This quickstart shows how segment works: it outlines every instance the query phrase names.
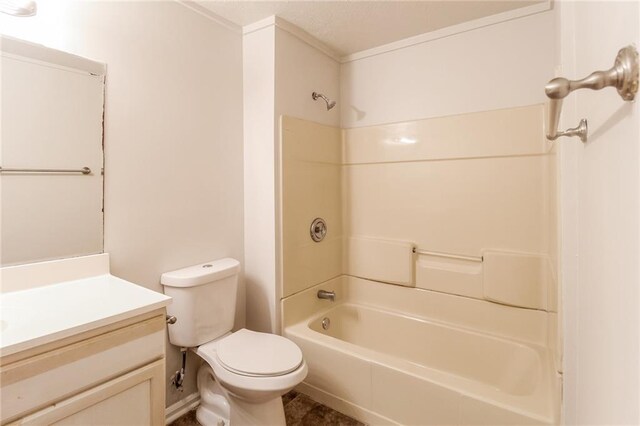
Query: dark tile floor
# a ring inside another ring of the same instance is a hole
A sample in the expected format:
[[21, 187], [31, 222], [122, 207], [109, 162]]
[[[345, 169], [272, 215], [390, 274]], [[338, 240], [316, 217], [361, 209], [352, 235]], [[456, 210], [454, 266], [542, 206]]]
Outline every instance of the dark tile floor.
[[[295, 391], [292, 391], [283, 396], [283, 402], [287, 426], [322, 426], [326, 425], [345, 426], [364, 426], [363, 424], [349, 417], [311, 399], [309, 396]], [[199, 426], [195, 414], [195, 409], [172, 422], [169, 426]]]
[[187, 413], [177, 419], [167, 426], [200, 426], [196, 419], [196, 410], [194, 409]]
[[295, 391], [291, 391], [283, 396], [283, 402], [287, 426], [321, 426], [325, 425], [348, 426], [365, 426], [356, 420], [313, 400], [307, 395]]

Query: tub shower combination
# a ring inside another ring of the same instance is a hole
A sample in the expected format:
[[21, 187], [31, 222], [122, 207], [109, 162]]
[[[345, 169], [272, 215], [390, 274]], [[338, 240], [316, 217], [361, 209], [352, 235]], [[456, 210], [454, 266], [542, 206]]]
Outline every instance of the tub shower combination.
[[[586, 143], [588, 134], [586, 117], [574, 128], [558, 131], [562, 100], [576, 90], [615, 88], [623, 101], [633, 101], [638, 90], [639, 69], [637, 48], [628, 45], [619, 51], [611, 69], [595, 72], [580, 80], [552, 79], [545, 88], [549, 106], [537, 105], [342, 130], [283, 116], [280, 155], [282, 256], [281, 332], [299, 345], [309, 366], [309, 375], [300, 388], [318, 400], [368, 423], [432, 425], [559, 424], [562, 388], [562, 341], [558, 323], [557, 163], [554, 139], [576, 136]], [[322, 97], [330, 110], [335, 103], [313, 92], [313, 98]]]
[[340, 129], [287, 117], [282, 117], [281, 160], [282, 297], [281, 302], [281, 333], [300, 347], [310, 370], [299, 389], [319, 401], [368, 424], [447, 425], [558, 424], [561, 389], [560, 352], [557, 345], [555, 151], [543, 134], [544, 105], [532, 106], [353, 129]]
[[[559, 387], [550, 351], [546, 348], [546, 314], [531, 310], [516, 311], [500, 305], [486, 306], [480, 301], [427, 291], [416, 294], [409, 289], [351, 277], [341, 277], [304, 291], [284, 301], [284, 335], [300, 346], [309, 366], [309, 375], [300, 389], [315, 398], [359, 419], [373, 424], [388, 423], [411, 424], [477, 424], [480, 418], [483, 424], [556, 424], [557, 403]], [[317, 298], [318, 291], [334, 291], [335, 302]]]

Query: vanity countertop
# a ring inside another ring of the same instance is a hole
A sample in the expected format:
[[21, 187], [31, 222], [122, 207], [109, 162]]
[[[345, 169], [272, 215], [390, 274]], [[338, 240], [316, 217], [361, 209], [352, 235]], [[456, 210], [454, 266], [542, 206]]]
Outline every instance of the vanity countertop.
[[5, 356], [90, 330], [164, 307], [170, 303], [171, 298], [162, 294], [142, 287], [108, 274], [101, 275], [0, 294], [0, 355]]

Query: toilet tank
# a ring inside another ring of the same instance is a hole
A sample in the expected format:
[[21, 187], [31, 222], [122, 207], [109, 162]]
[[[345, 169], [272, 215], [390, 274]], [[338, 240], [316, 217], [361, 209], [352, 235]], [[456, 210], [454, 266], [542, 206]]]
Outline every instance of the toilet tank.
[[170, 342], [174, 345], [182, 347], [196, 347], [213, 340], [232, 330], [234, 323], [238, 275], [240, 267], [239, 261], [231, 258], [226, 258], [205, 263], [162, 274], [161, 283], [164, 287], [164, 293], [173, 298], [172, 302], [167, 308], [167, 313], [177, 318], [176, 323], [168, 326]]

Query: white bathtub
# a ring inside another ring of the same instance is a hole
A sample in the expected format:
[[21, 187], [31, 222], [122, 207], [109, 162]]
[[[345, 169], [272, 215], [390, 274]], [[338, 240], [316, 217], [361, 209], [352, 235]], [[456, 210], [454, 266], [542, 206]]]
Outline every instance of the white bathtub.
[[[283, 303], [284, 334], [302, 348], [310, 373], [299, 389], [339, 410], [370, 424], [394, 423], [423, 425], [512, 424], [555, 424], [558, 418], [558, 382], [552, 363], [551, 351], [546, 347], [546, 313], [513, 308], [466, 298], [372, 282], [349, 277], [342, 277], [288, 298]], [[319, 301], [315, 295], [319, 288], [336, 291], [337, 302]], [[326, 330], [321, 326], [324, 318], [329, 318], [330, 325]]]

